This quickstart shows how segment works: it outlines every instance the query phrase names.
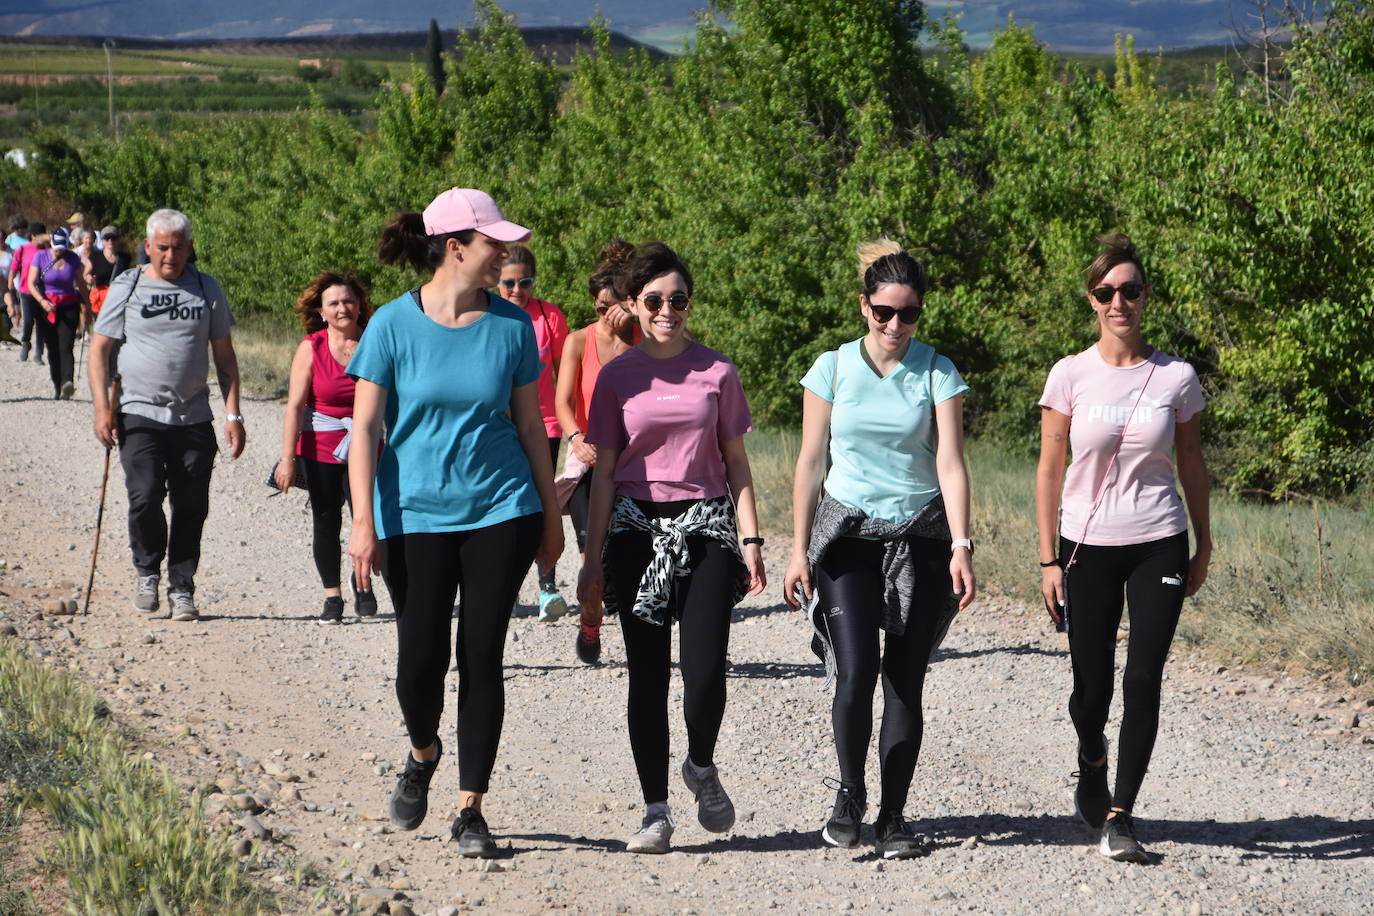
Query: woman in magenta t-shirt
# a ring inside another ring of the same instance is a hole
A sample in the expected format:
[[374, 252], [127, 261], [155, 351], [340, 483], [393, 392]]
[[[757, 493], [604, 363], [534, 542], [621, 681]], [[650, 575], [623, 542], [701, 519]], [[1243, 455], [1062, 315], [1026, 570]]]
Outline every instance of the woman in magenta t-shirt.
[[37, 249], [27, 269], [27, 289], [44, 314], [38, 318], [35, 328], [48, 353], [49, 367], [55, 398], [70, 399], [74, 392], [74, 342], [89, 322], [90, 308], [81, 260], [69, 247], [70, 242], [67, 230], [58, 227], [50, 234], [50, 247]]
[[[1098, 341], [1087, 350], [1059, 361], [1051, 370], [1042, 397], [1042, 444], [1035, 488], [1043, 596], [1050, 617], [1067, 629], [1074, 680], [1068, 708], [1078, 736], [1077, 815], [1099, 833], [1099, 853], [1117, 861], [1150, 861], [1135, 835], [1131, 812], [1148, 766], [1157, 734], [1163, 669], [1185, 597], [1195, 594], [1206, 578], [1211, 551], [1208, 478], [1201, 451], [1199, 415], [1204, 401], [1196, 373], [1186, 361], [1160, 352], [1142, 339], [1141, 316], [1151, 292], [1138, 251], [1125, 235], [1104, 236], [1103, 250], [1087, 272], [1088, 303], [1097, 316]], [[1131, 607], [1114, 791], [1108, 791], [1108, 747], [1104, 732], [1113, 692], [1116, 638], [1125, 597]], [[1191, 518], [1197, 551], [1189, 557], [1188, 522]], [[1174, 462], [1187, 506], [1175, 489]], [[1071, 447], [1072, 462], [1065, 471], [1065, 456]]]
[[624, 292], [631, 300], [644, 340], [600, 369], [585, 438], [596, 449], [586, 547], [578, 591], [585, 619], [604, 609], [619, 614], [629, 670], [627, 727], [646, 810], [641, 829], [628, 840], [629, 852], [667, 853], [674, 828], [668, 805], [670, 640], [672, 622], [678, 622], [688, 748], [682, 767], [683, 780], [698, 802], [698, 820], [710, 832], [724, 832], [734, 824], [734, 808], [720, 782], [713, 756], [726, 701], [726, 660], [731, 610], [745, 593], [757, 594], [766, 586], [751, 473], [742, 435], [751, 429], [750, 413], [736, 369], [727, 358], [688, 338], [686, 326], [693, 287], [688, 266], [663, 242], [648, 242], [637, 249], [625, 272]]
[[[344, 604], [341, 592], [341, 554], [339, 538], [344, 502], [352, 509], [346, 460], [351, 442], [355, 381], [344, 372], [371, 313], [367, 291], [352, 274], [321, 272], [299, 297], [294, 308], [306, 334], [293, 358], [282, 436], [281, 457], [274, 470], [274, 480], [283, 493], [302, 476], [310, 498], [313, 523], [312, 555], [326, 595], [319, 622], [329, 624], [341, 624]], [[378, 605], [371, 589], [359, 589], [353, 578], [355, 611], [361, 618], [376, 615]]]
[[[530, 317], [533, 323], [541, 368], [537, 386], [540, 407], [548, 440], [551, 464], [555, 469], [563, 433], [558, 419], [555, 394], [557, 373], [569, 332], [568, 320], [558, 305], [532, 297], [536, 274], [536, 258], [526, 245], [514, 244], [509, 246], [510, 256], [502, 267], [499, 288], [501, 295], [523, 309]], [[567, 613], [567, 602], [558, 592], [555, 574], [557, 557], [551, 559], [547, 568], [539, 567], [539, 582], [540, 586], [538, 620], [551, 623]]]

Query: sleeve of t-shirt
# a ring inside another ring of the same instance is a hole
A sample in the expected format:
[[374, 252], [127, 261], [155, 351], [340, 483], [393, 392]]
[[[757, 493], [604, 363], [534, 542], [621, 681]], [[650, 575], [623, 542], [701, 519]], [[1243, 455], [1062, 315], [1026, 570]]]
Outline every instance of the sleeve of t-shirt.
[[746, 397], [737, 371], [733, 364], [727, 363], [726, 370], [721, 380], [718, 398], [717, 438], [719, 442], [725, 442], [749, 432], [752, 428], [752, 421]]
[[614, 375], [609, 364], [598, 374], [589, 410], [589, 422], [583, 438], [591, 445], [623, 451], [628, 441], [623, 419], [623, 411], [613, 383]]
[[540, 361], [537, 340], [532, 322], [526, 316], [525, 320], [519, 322], [519, 352], [513, 379], [516, 388], [537, 381], [543, 369]]
[[118, 276], [111, 282], [105, 303], [96, 317], [93, 329], [95, 333], [121, 341], [124, 337], [125, 314], [137, 274], [133, 271], [128, 271]]
[[970, 390], [957, 369], [949, 359], [941, 355], [937, 355], [933, 361], [932, 370], [932, 395], [934, 404], [938, 404]]
[[1070, 361], [1073, 357], [1066, 357], [1058, 362], [1051, 370], [1047, 379], [1044, 391], [1039, 401], [1039, 406], [1051, 408], [1066, 415], [1072, 416], [1072, 404], [1070, 386]]
[[234, 322], [226, 295], [217, 281], [207, 275], [205, 289], [209, 300], [207, 304], [210, 309], [209, 339], [214, 340], [219, 340], [230, 334]]
[[820, 355], [800, 381], [802, 386], [827, 402], [832, 404], [835, 396], [833, 387], [835, 366], [838, 358], [838, 351], [826, 351]]
[[1197, 415], [1205, 407], [1205, 398], [1196, 372], [1190, 364], [1184, 362], [1184, 366], [1178, 395], [1175, 405], [1175, 422], [1187, 422]]
[[383, 312], [379, 312], [367, 325], [345, 370], [346, 374], [356, 379], [363, 379], [388, 389], [394, 387], [395, 370], [389, 323], [382, 316]]

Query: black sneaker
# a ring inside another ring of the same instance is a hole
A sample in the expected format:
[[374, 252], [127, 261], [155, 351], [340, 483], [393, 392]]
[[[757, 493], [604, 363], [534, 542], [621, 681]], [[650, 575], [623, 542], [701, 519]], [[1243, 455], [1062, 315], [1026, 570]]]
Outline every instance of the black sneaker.
[[20, 361], [28, 361], [31, 350], [31, 345], [28, 343], [22, 343], [20, 351]]
[[459, 854], [466, 857], [494, 858], [498, 853], [497, 846], [481, 813], [476, 808], [468, 807], [461, 810], [459, 814], [454, 820], [451, 827], [451, 839], [458, 843]]
[[858, 845], [863, 816], [866, 810], [866, 792], [862, 786], [852, 786], [827, 777], [823, 784], [837, 790], [836, 797], [831, 817], [823, 829], [822, 838], [831, 845], [843, 848], [853, 848]]
[[914, 834], [900, 812], [891, 813], [880, 811], [874, 825], [875, 833], [875, 851], [881, 859], [908, 859], [927, 855], [929, 851], [924, 839]]
[[1118, 811], [1104, 822], [1098, 847], [1100, 854], [1112, 860], [1148, 864], [1151, 860], [1135, 836], [1133, 820], [1129, 813]]
[[362, 591], [357, 588], [356, 580], [351, 580], [355, 603], [355, 611], [358, 617], [373, 617], [379, 612], [375, 593], [371, 590]]
[[342, 597], [338, 596], [327, 596], [324, 601], [323, 609], [318, 619], [319, 624], [326, 624], [337, 625], [342, 623], [344, 604]]
[[427, 812], [427, 796], [430, 781], [442, 756], [443, 751], [441, 741], [436, 737], [436, 756], [432, 760], [425, 762], [416, 761], [408, 752], [406, 765], [399, 777], [390, 801], [390, 821], [396, 827], [403, 830], [414, 830], [422, 823]]
[[1096, 830], [1101, 830], [1111, 804], [1111, 796], [1107, 783], [1106, 743], [1104, 738], [1104, 749], [1103, 760], [1100, 766], [1093, 766], [1085, 761], [1080, 750], [1078, 757], [1079, 769], [1071, 774], [1078, 780], [1075, 795], [1075, 811], [1080, 820], [1089, 827]]
[[590, 665], [599, 665], [601, 649], [600, 631], [601, 627], [599, 623], [593, 626], [583, 622], [579, 627], [575, 642], [577, 658], [585, 664]]

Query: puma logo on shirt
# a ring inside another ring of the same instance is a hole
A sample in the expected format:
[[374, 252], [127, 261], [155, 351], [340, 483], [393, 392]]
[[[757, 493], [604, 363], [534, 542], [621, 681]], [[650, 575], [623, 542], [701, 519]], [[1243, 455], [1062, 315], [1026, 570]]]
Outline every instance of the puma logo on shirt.
[[142, 305], [140, 312], [142, 318], [150, 319], [166, 314], [171, 320], [200, 320], [204, 312], [204, 305], [193, 306], [180, 304], [178, 292], [170, 294], [154, 294], [149, 297], [149, 301]]

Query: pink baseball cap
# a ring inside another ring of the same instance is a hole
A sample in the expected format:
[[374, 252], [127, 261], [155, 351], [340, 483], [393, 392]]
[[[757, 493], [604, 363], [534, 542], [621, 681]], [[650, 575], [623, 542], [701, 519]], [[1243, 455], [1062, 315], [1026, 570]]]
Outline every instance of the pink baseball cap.
[[455, 187], [440, 194], [422, 211], [426, 234], [433, 236], [474, 229], [494, 239], [505, 242], [523, 242], [532, 235], [529, 229], [506, 220], [494, 200], [486, 193], [475, 189]]

